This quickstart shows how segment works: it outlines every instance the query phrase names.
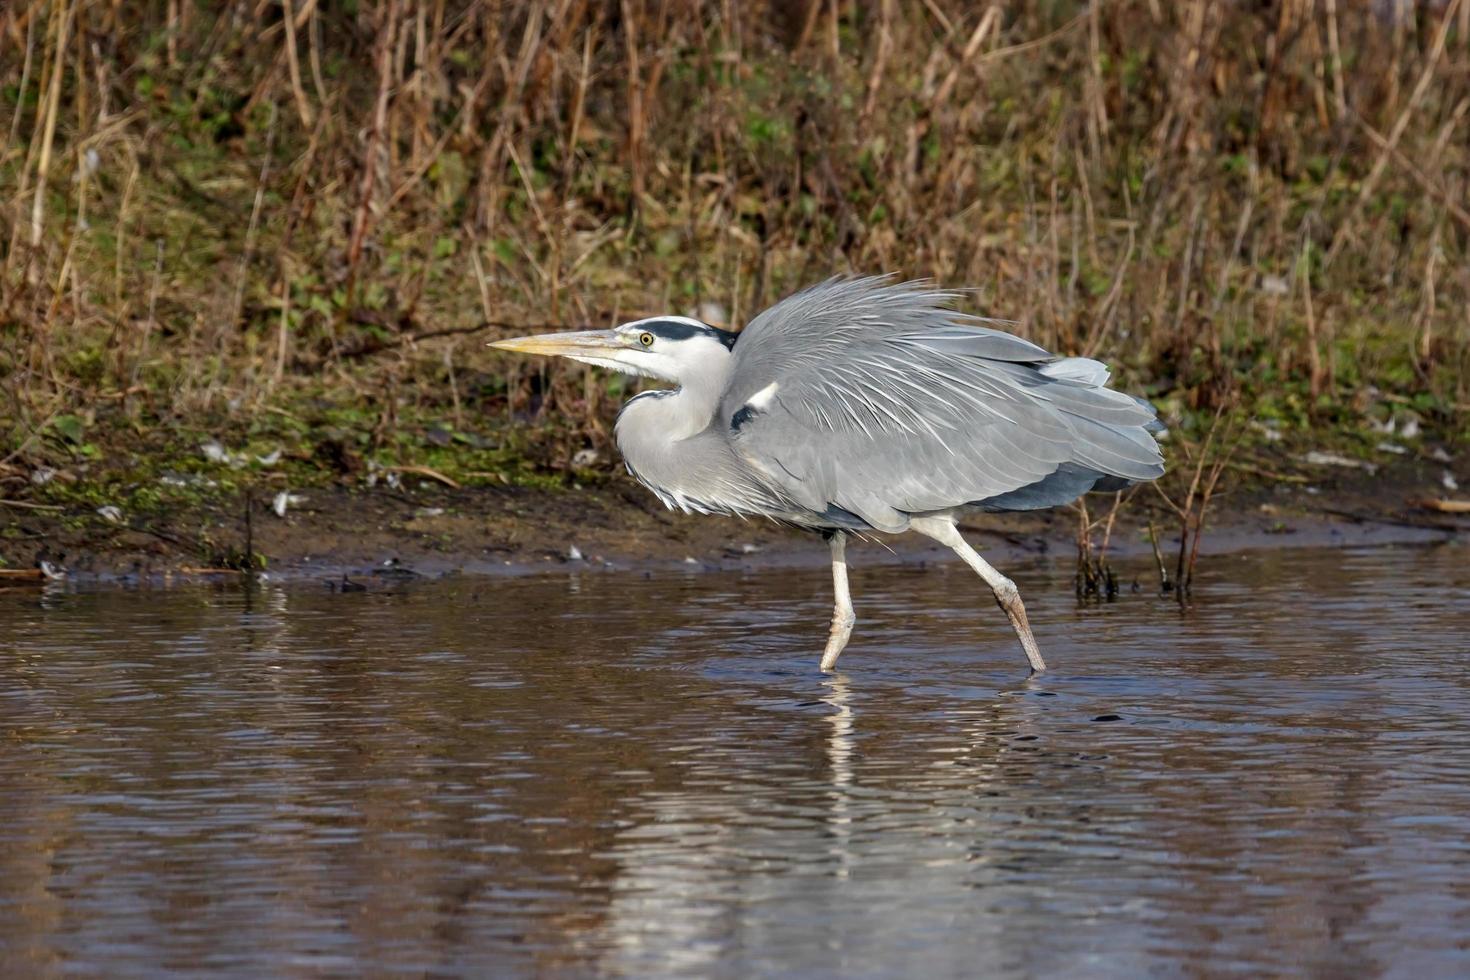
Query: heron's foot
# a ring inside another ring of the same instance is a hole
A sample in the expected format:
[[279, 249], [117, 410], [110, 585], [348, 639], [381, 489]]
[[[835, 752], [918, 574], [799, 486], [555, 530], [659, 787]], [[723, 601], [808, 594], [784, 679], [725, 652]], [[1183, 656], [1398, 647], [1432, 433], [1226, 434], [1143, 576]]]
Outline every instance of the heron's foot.
[[852, 611], [839, 608], [835, 610], [829, 633], [829, 639], [824, 650], [820, 665], [821, 672], [829, 672], [833, 670], [839, 657], [849, 640], [855, 621], [855, 616]]
[[997, 602], [1006, 614], [1020, 642], [1033, 674], [1044, 672], [1047, 668], [1029, 624], [1026, 613], [1018, 592], [1009, 580], [1005, 580], [1006, 587], [996, 589]]

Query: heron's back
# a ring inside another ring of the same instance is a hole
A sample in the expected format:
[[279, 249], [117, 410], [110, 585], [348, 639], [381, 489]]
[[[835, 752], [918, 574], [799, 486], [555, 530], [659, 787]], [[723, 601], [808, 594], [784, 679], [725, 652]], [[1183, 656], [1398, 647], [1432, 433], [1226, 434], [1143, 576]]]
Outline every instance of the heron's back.
[[974, 507], [992, 510], [1030, 509], [1067, 503], [1091, 489], [1109, 489], [1161, 476], [1164, 462], [1150, 430], [1159, 428], [1155, 411], [1146, 403], [1107, 387], [1107, 368], [1094, 360], [1055, 357], [1040, 347], [945, 308], [951, 294], [877, 279], [834, 280], [790, 297], [758, 316], [735, 342], [729, 381], [710, 426], [771, 495], [814, 514], [847, 513], [882, 531], [904, 530], [910, 515]]

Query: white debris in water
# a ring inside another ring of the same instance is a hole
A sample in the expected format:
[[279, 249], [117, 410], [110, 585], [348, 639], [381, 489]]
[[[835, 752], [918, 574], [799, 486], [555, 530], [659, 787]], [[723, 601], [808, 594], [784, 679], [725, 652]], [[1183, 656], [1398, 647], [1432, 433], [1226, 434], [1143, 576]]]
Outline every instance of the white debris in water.
[[700, 563], [692, 556], [686, 556], [684, 560], [684, 564], [696, 565]]
[[1315, 451], [1310, 451], [1303, 457], [1303, 461], [1309, 465], [1332, 466], [1363, 469], [1371, 474], [1377, 471], [1377, 465], [1369, 462], [1353, 459], [1334, 453]]
[[1452, 472], [1447, 469], [1442, 474], [1441, 482], [1444, 488], [1449, 491], [1457, 491], [1460, 486]]
[[120, 508], [114, 505], [104, 505], [96, 508], [96, 513], [111, 523], [120, 524], [124, 523], [123, 513]]
[[306, 497], [294, 494], [287, 490], [283, 490], [275, 495], [272, 504], [272, 509], [278, 518], [285, 518], [288, 507], [299, 505], [306, 502]]
[[1430, 458], [1441, 463], [1448, 463], [1452, 462], [1452, 458], [1448, 452], [1442, 447], [1437, 446], [1430, 452]]
[[754, 554], [764, 550], [759, 546], [752, 543], [746, 543], [741, 546], [741, 552], [744, 554]]
[[66, 578], [66, 572], [49, 561], [43, 560], [39, 564], [39, 568], [42, 574], [47, 580], [56, 581]]
[[414, 514], [415, 518], [430, 518], [442, 516], [445, 512], [445, 509], [441, 507], [421, 507], [416, 510]]
[[573, 545], [568, 549], [567, 557], [569, 561], [583, 561], [584, 557], [583, 554], [577, 546]]
[[1374, 446], [1378, 451], [1401, 455], [1407, 454], [1409, 451], [1406, 447], [1386, 441], [1381, 441]]

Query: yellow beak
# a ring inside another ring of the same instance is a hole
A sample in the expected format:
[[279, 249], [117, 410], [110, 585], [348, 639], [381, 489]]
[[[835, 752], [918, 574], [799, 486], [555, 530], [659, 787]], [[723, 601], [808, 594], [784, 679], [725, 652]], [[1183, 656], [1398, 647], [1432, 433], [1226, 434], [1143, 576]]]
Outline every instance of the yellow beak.
[[490, 347], [519, 353], [577, 357], [582, 356], [605, 357], [626, 347], [619, 335], [612, 330], [593, 330], [514, 338], [491, 342]]

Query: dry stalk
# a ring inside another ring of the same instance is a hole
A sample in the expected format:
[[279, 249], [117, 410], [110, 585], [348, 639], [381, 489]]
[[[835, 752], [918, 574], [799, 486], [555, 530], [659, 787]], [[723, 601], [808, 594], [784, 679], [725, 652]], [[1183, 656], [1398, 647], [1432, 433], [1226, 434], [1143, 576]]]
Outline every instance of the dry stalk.
[[55, 38], [49, 67], [47, 91], [40, 142], [40, 155], [36, 170], [36, 183], [31, 214], [31, 227], [30, 244], [33, 250], [40, 247], [43, 232], [46, 189], [57, 124], [65, 65], [68, 35], [73, 11], [72, 5], [64, 0], [54, 0], [53, 15]]
[[[303, 129], [311, 129], [313, 125], [313, 112], [304, 90], [297, 48], [297, 29], [292, 0], [282, 0], [284, 17], [283, 30], [291, 88]], [[315, 0], [307, 0], [313, 4]]]
[[631, 207], [635, 213], [646, 195], [645, 177], [642, 160], [646, 120], [643, 82], [640, 66], [638, 30], [641, 10], [641, 3], [635, 8], [636, 0], [621, 0], [622, 20], [626, 57], [627, 97], [627, 133], [626, 140], [628, 163], [631, 180]]
[[1147, 524], [1150, 543], [1155, 560], [1160, 583], [1160, 594], [1167, 594], [1174, 590], [1174, 584], [1170, 581], [1159, 543], [1158, 533], [1152, 520]]
[[276, 133], [277, 105], [271, 102], [266, 140], [250, 216], [247, 226], [231, 304], [227, 327], [232, 329], [240, 320], [250, 264], [253, 258], [257, 233], [274, 150]]
[[1308, 241], [1304, 234], [1302, 254], [1299, 265], [1298, 277], [1302, 285], [1306, 330], [1306, 342], [1309, 371], [1309, 390], [1315, 412], [1315, 404], [1322, 394], [1324, 374], [1318, 338], [1318, 331], [1312, 298], [1311, 271], [1307, 253]]
[[[1096, 520], [1091, 520], [1085, 497], [1079, 500], [1074, 508], [1079, 520], [1076, 538], [1077, 550], [1076, 592], [1079, 599], [1087, 599], [1113, 601], [1119, 592], [1117, 577], [1107, 559], [1107, 555], [1115, 522], [1126, 500], [1131, 498], [1132, 493], [1116, 492], [1112, 494], [1112, 503], [1106, 514]], [[1100, 527], [1102, 531], [1101, 544], [1094, 545], [1093, 536]]]
[[[148, 313], [139, 338], [137, 351], [133, 361], [129, 382], [129, 391], [138, 388], [143, 366], [147, 363], [149, 342], [156, 323], [157, 303], [162, 277], [164, 257], [164, 241], [158, 238], [155, 242], [155, 265], [149, 294]], [[131, 401], [125, 401], [126, 406], [131, 406]]]
[[398, 20], [399, 0], [388, 0], [378, 36], [376, 62], [378, 85], [370, 127], [364, 152], [357, 207], [346, 257], [349, 279], [355, 279], [365, 239], [370, 229], [375, 181], [379, 165], [380, 149], [387, 130], [387, 116], [392, 84], [391, 63]]
[[[1194, 466], [1189, 485], [1182, 504], [1173, 500], [1157, 482], [1150, 484], [1178, 518], [1180, 523], [1180, 542], [1175, 566], [1174, 589], [1182, 602], [1190, 593], [1209, 506], [1220, 480], [1239, 444], [1239, 437], [1231, 440], [1235, 425], [1234, 415], [1226, 417], [1224, 404], [1217, 408], [1203, 442], [1191, 460]], [[1190, 450], [1181, 439], [1180, 444], [1189, 456]]]
[[35, 25], [37, 18], [32, 12], [28, 11], [21, 76], [17, 87], [16, 98], [16, 109], [12, 117], [6, 146], [7, 156], [10, 147], [16, 144], [19, 138], [20, 123], [24, 114], [19, 109], [24, 105], [29, 86], [33, 62]]
[[879, 0], [879, 22], [875, 53], [868, 78], [866, 95], [860, 118], [864, 126], [871, 120], [877, 101], [887, 63], [893, 47], [892, 26], [894, 0]]
[[125, 310], [123, 265], [124, 256], [127, 252], [127, 235], [132, 216], [131, 206], [140, 174], [140, 168], [138, 156], [131, 142], [127, 141], [125, 145], [129, 162], [129, 171], [117, 214], [116, 229], [117, 244], [114, 265], [114, 316], [121, 318]]

